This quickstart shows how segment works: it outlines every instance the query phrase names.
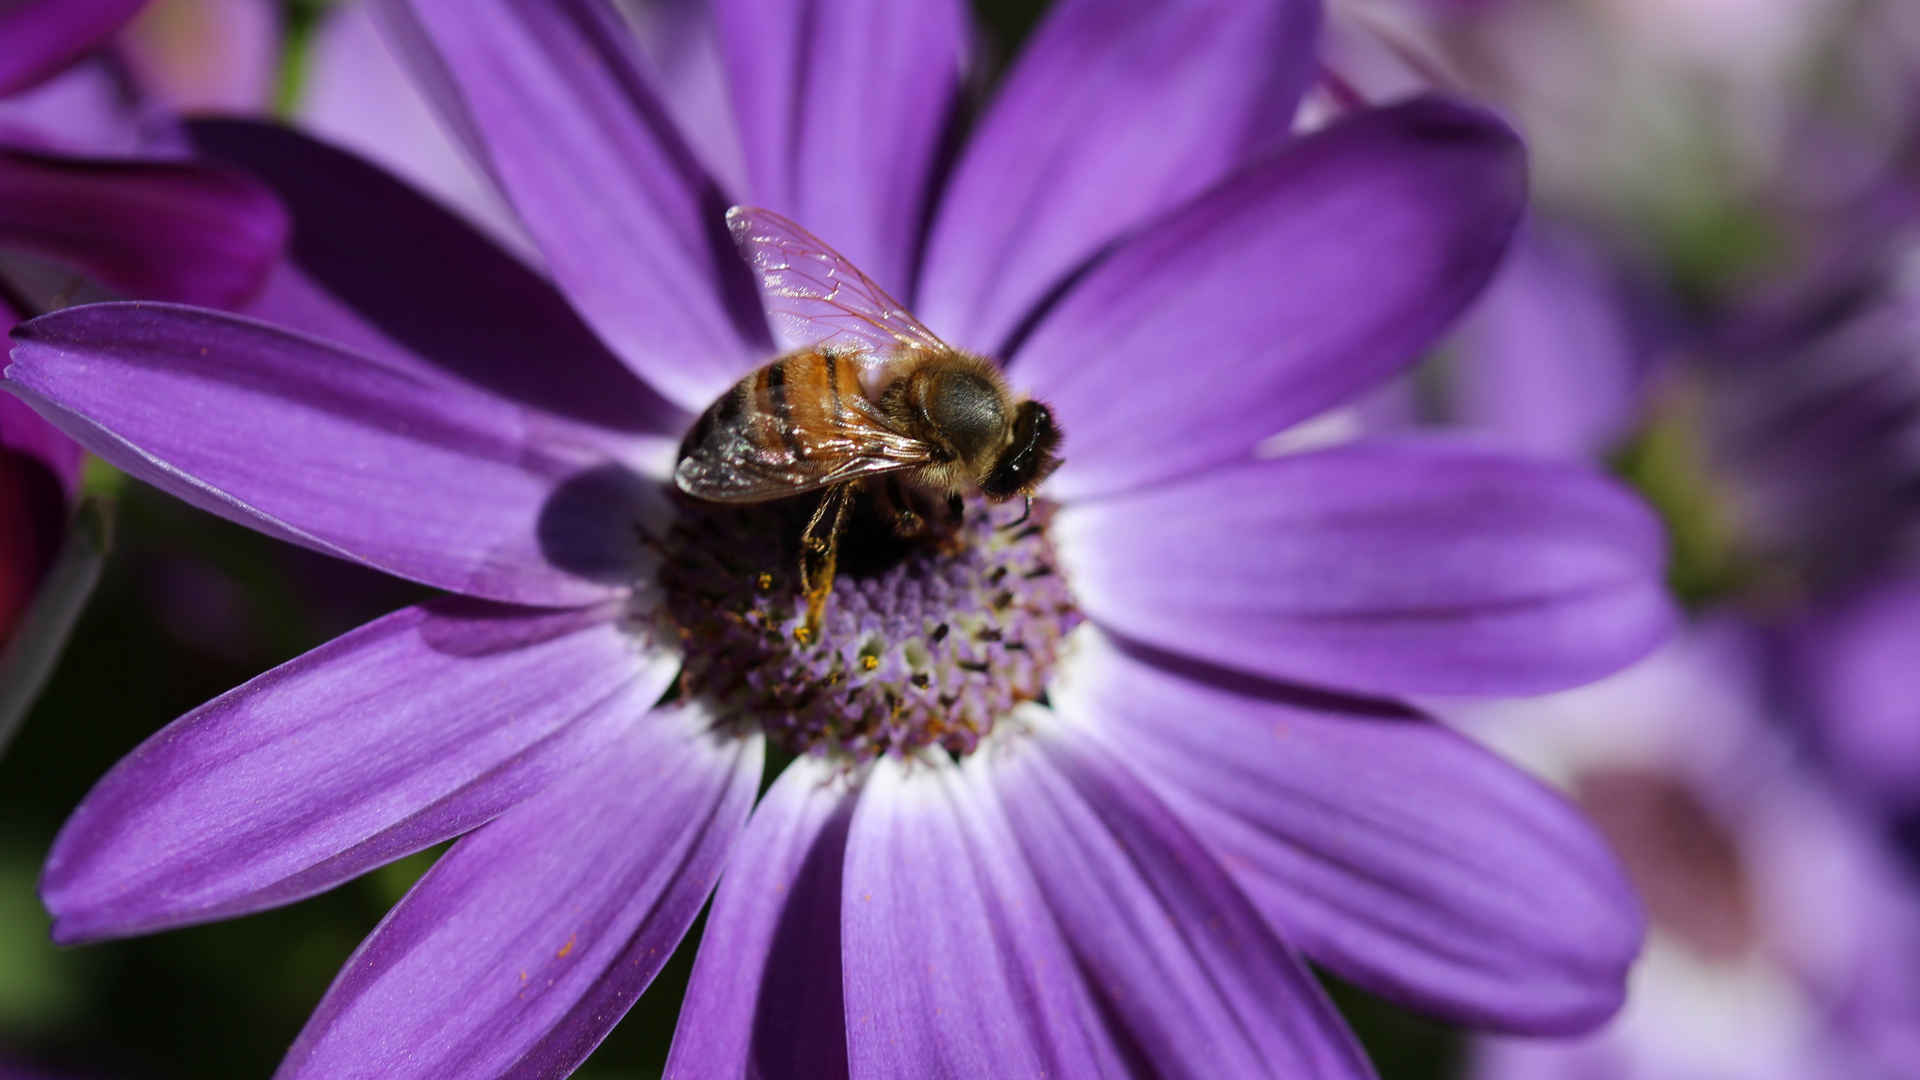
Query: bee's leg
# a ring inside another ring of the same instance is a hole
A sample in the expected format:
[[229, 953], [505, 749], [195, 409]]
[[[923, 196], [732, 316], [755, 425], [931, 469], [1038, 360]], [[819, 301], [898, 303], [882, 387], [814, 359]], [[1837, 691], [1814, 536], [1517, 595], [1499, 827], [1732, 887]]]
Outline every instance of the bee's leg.
[[1030, 519], [1033, 500], [1031, 493], [1024, 496], [1024, 506], [1023, 511], [1019, 517], [999, 527], [1003, 529], [1011, 529], [1019, 527]]
[[946, 502], [947, 511], [953, 525], [958, 526], [964, 522], [965, 506], [964, 500], [959, 493], [949, 493]]
[[852, 485], [843, 483], [829, 488], [823, 496], [802, 534], [799, 572], [802, 591], [807, 603], [807, 618], [795, 632], [796, 639], [806, 645], [818, 640], [824, 607], [834, 581], [839, 537], [851, 500]]
[[897, 475], [890, 475], [870, 485], [882, 514], [891, 525], [896, 536], [909, 540], [924, 533], [927, 527], [926, 519], [911, 507]]

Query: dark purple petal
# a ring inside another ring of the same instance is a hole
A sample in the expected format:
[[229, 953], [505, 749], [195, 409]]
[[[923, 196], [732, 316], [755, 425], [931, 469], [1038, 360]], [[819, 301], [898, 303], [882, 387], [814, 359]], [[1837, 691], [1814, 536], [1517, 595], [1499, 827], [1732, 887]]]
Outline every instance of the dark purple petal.
[[1122, 244], [1069, 291], [1014, 357], [1014, 383], [1052, 406], [1065, 433], [1065, 464], [1049, 483], [1050, 492], [1072, 499], [1123, 490], [1244, 455], [1260, 440], [1360, 393], [1417, 358], [1485, 284], [1503, 253], [1525, 199], [1524, 157], [1519, 141], [1503, 124], [1484, 113], [1437, 99], [1360, 113], [1241, 171]]
[[230, 307], [255, 294], [284, 250], [288, 231], [287, 215], [267, 188], [238, 172], [185, 162], [79, 159], [0, 149], [0, 247], [18, 248], [65, 263], [130, 296]]
[[908, 763], [888, 759], [877, 764], [856, 807], [847, 846], [841, 929], [850, 1067], [853, 1077], [1125, 1075], [1129, 1070], [1100, 1016], [995, 804], [996, 795], [985, 782], [964, 782], [956, 769], [929, 759]]
[[69, 507], [59, 478], [37, 457], [0, 447], [0, 646], [6, 643], [30, 606], [42, 578], [51, 565], [62, 540]]
[[649, 714], [612, 741], [593, 761], [466, 838], [444, 856], [351, 957], [275, 1075], [279, 1077], [488, 1078], [508, 1075], [564, 1076], [585, 1059], [664, 965], [706, 899], [748, 814], [761, 768], [761, 740], [722, 739], [705, 730], [710, 719], [694, 709], [672, 707]]
[[1370, 442], [1230, 466], [1146, 491], [1068, 507], [1057, 516], [1053, 534], [1083, 610], [1109, 630], [1177, 654], [1278, 679], [1372, 693], [1506, 695], [1540, 692], [1589, 682], [1646, 654], [1668, 634], [1675, 616], [1662, 586], [1663, 542], [1657, 521], [1626, 489], [1580, 466], [1521, 459], [1471, 445], [1411, 440]]
[[611, 4], [588, 0], [525, 3], [506, 0], [397, 0], [382, 7], [393, 39], [442, 112], [507, 196], [561, 287], [606, 343], [669, 398], [697, 412], [771, 351], [754, 288], [724, 229], [727, 200], [696, 160], [645, 77], [633, 35]]
[[538, 263], [538, 254], [501, 194], [438, 117], [423, 91], [385, 42], [373, 4], [357, 3], [334, 8], [314, 33], [305, 81], [294, 119], [301, 129], [379, 166], [431, 195], [434, 201], [456, 211], [521, 258]]
[[[4, 752], [57, 663], [85, 603], [99, 580], [110, 544], [111, 524], [108, 505], [96, 499], [84, 499], [69, 518], [52, 478], [41, 478], [38, 493], [55, 515], [51, 521], [16, 520], [10, 516], [22, 509], [18, 502], [21, 464], [28, 461], [26, 472], [43, 471], [37, 463], [6, 451], [0, 451], [0, 755]], [[60, 536], [58, 549], [48, 560], [38, 548]], [[29, 515], [49, 513], [47, 506], [28, 506]]]
[[1562, 1034], [1592, 1028], [1618, 1009], [1644, 931], [1639, 906], [1620, 866], [1596, 831], [1563, 799], [1449, 729], [1400, 707], [1295, 691], [1252, 679], [1184, 674], [1127, 651], [1096, 632], [1086, 632], [1048, 693], [1057, 710], [1112, 747], [1159, 791], [1211, 850], [1270, 923], [1317, 962], [1368, 989], [1451, 1020], [1519, 1032]]
[[377, 620], [241, 686], [177, 720], [116, 765], [67, 821], [49, 858], [41, 888], [59, 940], [71, 942], [224, 918], [310, 896], [379, 865], [472, 828], [525, 798], [599, 749], [656, 701], [678, 668], [673, 654], [640, 648], [603, 613], [536, 611], [447, 597]]
[[[1046, 295], [1109, 242], [1214, 184], [1229, 172], [1287, 138], [1297, 101], [1310, 76], [1320, 10], [1313, 0], [1224, 5], [1158, 0], [1068, 0], [1056, 6], [1030, 40], [966, 150], [935, 220], [916, 311], [936, 331], [969, 348], [1000, 350]], [[845, 139], [830, 151], [844, 155]]]
[[447, 381], [434, 382], [305, 337], [238, 317], [170, 305], [121, 303], [66, 309], [19, 326], [6, 384], [74, 438], [117, 466], [200, 507], [278, 537], [443, 588], [507, 602], [562, 604], [590, 601], [631, 583], [644, 556], [632, 527], [634, 506], [612, 501], [596, 506], [572, 494], [589, 488], [613, 495], [615, 486], [589, 483], [611, 469], [602, 451], [543, 439], [534, 414]]
[[924, 0], [906, 5], [886, 0], [719, 0], [715, 16], [747, 169], [748, 187], [741, 199], [788, 215], [834, 246], [885, 288], [906, 296], [941, 143], [955, 123], [969, 47], [966, 5], [950, 0]]
[[0, 95], [11, 94], [43, 80], [105, 40], [138, 11], [146, 0], [8, 0], [0, 5]]
[[[441, 371], [508, 401], [615, 432], [650, 436], [674, 446], [691, 418], [651, 392], [606, 349], [551, 284], [440, 205], [358, 158], [279, 126], [245, 121], [206, 121], [189, 127], [196, 148], [206, 155], [241, 166], [270, 186], [292, 214], [291, 258], [311, 283], [336, 303], [320, 309], [288, 303], [289, 292], [272, 287], [247, 313], [302, 331], [336, 340], [378, 360]], [[348, 318], [371, 325], [341, 325]]]
[[843, 862], [854, 797], [837, 764], [805, 756], [789, 764], [756, 808], [719, 884], [680, 1014], [665, 1077], [692, 1080], [727, 1077], [802, 1075], [824, 1079], [847, 1076], [847, 1029], [840, 984], [840, 922]]
[[980, 758], [1044, 895], [1102, 1009], [1152, 1075], [1259, 1077], [1368, 1077], [1373, 1071], [1304, 965], [1273, 933], [1208, 853], [1167, 808], [1102, 747], [1039, 710], [1032, 711], [1033, 739], [1006, 745], [993, 760]]
[[[70, 500], [78, 495], [84, 452], [81, 447], [43, 419], [23, 402], [10, 394], [0, 393], [0, 450], [15, 452], [36, 460], [56, 478]], [[4, 301], [0, 301], [0, 324], [8, 323]]]

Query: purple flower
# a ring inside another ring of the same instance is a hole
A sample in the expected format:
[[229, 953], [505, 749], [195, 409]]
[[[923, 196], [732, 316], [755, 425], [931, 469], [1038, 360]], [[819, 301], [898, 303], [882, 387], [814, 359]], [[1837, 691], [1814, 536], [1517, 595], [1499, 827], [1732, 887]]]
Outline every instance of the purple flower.
[[1789, 703], [1778, 698], [1765, 633], [1723, 616], [1704, 621], [1668, 649], [1601, 683], [1552, 697], [1454, 717], [1570, 791], [1617, 846], [1649, 908], [1649, 943], [1631, 977], [1628, 1004], [1609, 1026], [1578, 1040], [1483, 1039], [1475, 1055], [1482, 1080], [1550, 1080], [1600, 1075], [1646, 1080], [1719, 1076], [1787, 1080], [1820, 1076], [1899, 1077], [1920, 1068], [1920, 979], [1909, 960], [1920, 940], [1914, 885], [1873, 829], [1792, 747], [1777, 720]]
[[[305, 897], [410, 851], [461, 837], [351, 958], [281, 1067], [290, 1076], [561, 1074], [583, 1060], [659, 970], [719, 881], [667, 1070], [669, 1075], [1366, 1075], [1368, 1067], [1302, 960], [1446, 1017], [1515, 1032], [1582, 1031], [1613, 1012], [1642, 931], [1637, 907], [1605, 846], [1559, 798], [1395, 699], [1411, 692], [1498, 693], [1572, 686], [1637, 658], [1667, 631], [1658, 528], [1630, 496], [1589, 472], [1452, 443], [1385, 439], [1266, 459], [1255, 446], [1403, 369], [1492, 275], [1525, 199], [1521, 147], [1497, 120], [1436, 98], [1358, 114], [1298, 141], [1288, 131], [1311, 65], [1318, 10], [1308, 2], [1206, 8], [1069, 1], [1053, 10], [979, 117], [965, 117], [968, 29], [960, 5], [723, 3], [689, 23], [630, 25], [595, 3], [417, 3], [386, 8], [399, 43], [540, 251], [533, 272], [370, 168], [292, 134], [237, 122], [197, 128], [200, 143], [265, 175], [294, 210], [297, 281], [269, 298], [295, 329], [164, 303], [60, 311], [19, 329], [6, 385], [113, 463], [220, 515], [456, 593], [371, 623], [184, 716], [109, 772], [62, 830], [42, 883], [60, 941], [85, 941], [232, 916]], [[1001, 529], [977, 500], [944, 546], [849, 538], [820, 641], [799, 646], [792, 569], [804, 499], [731, 513], [668, 498], [663, 480], [695, 413], [778, 350], [721, 218], [730, 201], [769, 205], [829, 240], [954, 344], [1002, 357], [1012, 385], [1055, 409], [1067, 456], [1026, 529]], [[724, 92], [659, 74], [665, 56], [724, 74]], [[794, 759], [754, 804], [769, 740]]]
[[[286, 229], [284, 213], [265, 187], [230, 170], [182, 159], [163, 117], [151, 116], [111, 72], [112, 57], [87, 51], [104, 42], [141, 5], [90, 0], [9, 3], [0, 16], [0, 327], [90, 292], [233, 306], [254, 296], [282, 252]], [[76, 528], [70, 528], [82, 450], [29, 409], [11, 398], [0, 403], [0, 749], [4, 748], [53, 664], [99, 569], [106, 522], [97, 506], [81, 509]]]

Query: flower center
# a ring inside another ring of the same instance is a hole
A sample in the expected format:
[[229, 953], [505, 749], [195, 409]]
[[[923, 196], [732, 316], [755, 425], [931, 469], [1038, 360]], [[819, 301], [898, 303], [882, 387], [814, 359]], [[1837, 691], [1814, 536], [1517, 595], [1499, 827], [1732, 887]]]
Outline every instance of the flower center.
[[957, 518], [944, 507], [922, 515], [918, 533], [908, 537], [864, 494], [857, 496], [839, 544], [838, 571], [816, 636], [807, 625], [806, 601], [800, 590], [800, 537], [817, 500], [810, 496], [742, 507], [689, 502], [668, 535], [660, 578], [666, 596], [664, 616], [686, 651], [680, 691], [708, 698], [722, 717], [761, 729], [791, 753], [829, 754], [857, 761], [936, 745], [964, 756], [1018, 703], [1040, 698], [1065, 635], [1080, 618], [1046, 535], [1052, 505], [1036, 501], [1030, 519], [1011, 528], [1019, 507], [968, 500]]

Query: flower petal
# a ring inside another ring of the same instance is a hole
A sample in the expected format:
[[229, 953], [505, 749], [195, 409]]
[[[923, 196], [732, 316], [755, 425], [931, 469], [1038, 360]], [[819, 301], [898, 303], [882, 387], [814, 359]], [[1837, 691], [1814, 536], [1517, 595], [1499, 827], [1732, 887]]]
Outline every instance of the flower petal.
[[[1226, 5], [1157, 0], [1066, 0], [1056, 5], [1028, 43], [968, 145], [937, 214], [916, 309], [930, 327], [971, 348], [998, 352], [1048, 293], [1111, 241], [1214, 184], [1230, 171], [1284, 141], [1310, 73], [1321, 10], [1313, 0]], [[828, 144], [841, 155], [849, 141]]]
[[851, 1072], [855, 1077], [1020, 1075], [1025, 1076], [1122, 1075], [1129, 1071], [1103, 1026], [1041, 896], [1021, 865], [1020, 850], [993, 809], [994, 794], [986, 784], [963, 782], [956, 768], [930, 759], [906, 763], [887, 758], [876, 765], [855, 810], [847, 848], [841, 931]]
[[855, 794], [840, 778], [841, 765], [803, 756], [789, 765], [758, 805], [720, 883], [694, 965], [665, 1072], [667, 1079], [797, 1075], [825, 1078], [847, 1076], [847, 1029], [838, 975], [841, 962], [840, 923], [843, 859]]
[[[49, 566], [32, 568], [31, 577], [17, 578], [18, 537], [7, 535], [18, 525], [0, 521], [0, 555], [6, 556], [7, 568], [0, 571], [0, 756], [4, 753], [53, 670], [86, 602], [102, 574], [111, 536], [109, 506], [89, 497], [76, 508], [71, 522], [61, 521], [64, 539]], [[9, 483], [10, 455], [0, 451], [0, 489]], [[16, 510], [0, 501], [0, 513]], [[30, 600], [22, 611], [15, 605]]]
[[1368, 1077], [1373, 1070], [1305, 967], [1263, 922], [1210, 855], [1167, 808], [1101, 746], [1036, 707], [1026, 714], [1036, 732], [1029, 741], [1005, 743], [990, 775], [1029, 865], [1103, 1009], [1155, 1075], [1257, 1077]]
[[269, 190], [250, 178], [233, 171], [184, 162], [76, 159], [0, 148], [0, 247], [19, 248], [63, 263], [131, 296], [231, 307], [256, 293], [283, 251], [288, 231], [287, 216]]
[[1613, 449], [1640, 418], [1648, 344], [1638, 339], [1621, 285], [1573, 235], [1535, 223], [1522, 233], [1503, 269], [1459, 330], [1452, 368], [1455, 421], [1496, 433], [1502, 439], [1529, 452], [1591, 460]]
[[304, 898], [374, 867], [472, 828], [522, 799], [609, 739], [609, 724], [624, 725], [658, 699], [678, 667], [672, 655], [638, 650], [604, 613], [533, 611], [445, 597], [375, 621], [251, 681], [179, 719], [118, 763], [84, 800], [56, 839], [41, 886], [59, 940], [71, 942], [224, 918]]
[[1065, 463], [1048, 484], [1057, 497], [1078, 498], [1124, 490], [1244, 455], [1258, 442], [1355, 395], [1416, 359], [1486, 283], [1504, 251], [1525, 200], [1524, 159], [1518, 138], [1488, 114], [1436, 98], [1360, 113], [1243, 170], [1124, 242], [1071, 288], [1014, 357], [1013, 380], [1052, 407], [1065, 434]]
[[[18, 452], [41, 463], [56, 477], [69, 500], [78, 497], [84, 451], [81, 447], [44, 420], [21, 400], [9, 394], [0, 394], [0, 449]], [[0, 299], [0, 324], [6, 323], [7, 317], [4, 301]]]
[[488, 1078], [506, 1075], [564, 1076], [577, 1066], [626, 1012], [673, 952], [710, 892], [750, 809], [762, 762], [762, 740], [719, 738], [705, 730], [711, 719], [693, 708], [667, 708], [629, 727], [586, 766], [462, 840], [443, 857], [356, 951], [293, 1046], [276, 1077]]
[[1453, 731], [1399, 706], [1300, 692], [1247, 678], [1197, 677], [1120, 646], [1088, 627], [1048, 692], [1058, 712], [1125, 756], [1207, 844], [1269, 922], [1314, 960], [1368, 989], [1454, 1021], [1519, 1032], [1563, 1034], [1591, 1028], [1617, 1010], [1644, 930], [1639, 906], [1620, 866], [1596, 831], [1563, 799]]
[[6, 385], [72, 437], [117, 466], [200, 507], [275, 536], [436, 586], [501, 601], [554, 604], [588, 602], [629, 584], [647, 557], [632, 533], [630, 507], [592, 506], [564, 497], [579, 481], [606, 467], [599, 452], [542, 441], [531, 413], [447, 381], [431, 382], [318, 341], [234, 316], [169, 304], [98, 304], [56, 312], [19, 327]]
[[1624, 666], [1652, 649], [1670, 631], [1674, 616], [1661, 582], [1662, 535], [1650, 512], [1623, 488], [1579, 466], [1521, 459], [1473, 446], [1411, 440], [1368, 442], [1226, 467], [1148, 491], [1065, 508], [1056, 519], [1053, 535], [1081, 606], [1105, 628], [1177, 654], [1274, 678], [1367, 693], [1522, 694], [1578, 685]]
[[954, 0], [927, 0], [905, 5], [884, 0], [721, 0], [714, 13], [748, 172], [747, 201], [787, 214], [827, 241], [888, 290], [906, 296], [941, 145], [956, 123], [967, 57], [968, 17], [965, 5]]
[[373, 4], [354, 3], [332, 9], [313, 34], [305, 81], [293, 119], [302, 129], [377, 165], [431, 195], [434, 202], [456, 211], [520, 258], [538, 263], [538, 254], [502, 195], [438, 117], [423, 91], [387, 45]]
[[[446, 209], [361, 159], [280, 126], [248, 121], [201, 121], [188, 128], [198, 152], [240, 166], [269, 185], [293, 215], [291, 257], [311, 284], [333, 301], [316, 316], [272, 288], [247, 313], [335, 341], [383, 362], [437, 370], [501, 398], [604, 430], [676, 445], [691, 418], [649, 390], [605, 348], [551, 284]], [[370, 324], [343, 327], [342, 319]]]
[[668, 397], [692, 411], [703, 409], [772, 349], [757, 294], [725, 231], [723, 216], [728, 202], [685, 144], [646, 78], [631, 32], [611, 5], [593, 0], [517, 3], [500, 0], [397, 0], [382, 7], [392, 39], [429, 93], [509, 199], [561, 287], [606, 343]]
[[0, 95], [12, 94], [49, 77], [93, 47], [105, 41], [143, 5], [146, 0], [18, 0], [0, 7]]

